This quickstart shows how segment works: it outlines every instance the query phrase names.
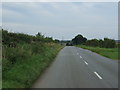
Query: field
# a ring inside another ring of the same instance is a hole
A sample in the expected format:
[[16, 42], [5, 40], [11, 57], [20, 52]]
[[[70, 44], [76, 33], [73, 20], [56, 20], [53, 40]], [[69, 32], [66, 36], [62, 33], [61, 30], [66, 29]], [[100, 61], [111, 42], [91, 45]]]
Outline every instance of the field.
[[90, 50], [99, 54], [106, 57], [111, 59], [118, 60], [118, 48], [103, 48], [97, 47], [93, 47], [82, 45], [77, 45], [77, 47], [79, 47]]

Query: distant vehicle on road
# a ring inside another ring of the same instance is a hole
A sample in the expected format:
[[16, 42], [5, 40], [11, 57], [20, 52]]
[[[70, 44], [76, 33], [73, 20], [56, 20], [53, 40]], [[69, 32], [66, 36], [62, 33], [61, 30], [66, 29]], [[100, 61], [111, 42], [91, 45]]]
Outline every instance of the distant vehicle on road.
[[66, 46], [73, 46], [73, 44], [71, 43], [66, 43]]

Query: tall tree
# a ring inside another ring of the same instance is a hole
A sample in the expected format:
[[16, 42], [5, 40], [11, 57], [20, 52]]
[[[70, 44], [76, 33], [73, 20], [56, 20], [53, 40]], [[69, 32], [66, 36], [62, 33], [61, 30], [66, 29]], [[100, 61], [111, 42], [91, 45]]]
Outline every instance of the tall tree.
[[72, 39], [72, 43], [76, 45], [85, 43], [87, 39], [87, 38], [84, 37], [80, 34], [76, 35], [78, 36], [74, 36], [76, 37]]

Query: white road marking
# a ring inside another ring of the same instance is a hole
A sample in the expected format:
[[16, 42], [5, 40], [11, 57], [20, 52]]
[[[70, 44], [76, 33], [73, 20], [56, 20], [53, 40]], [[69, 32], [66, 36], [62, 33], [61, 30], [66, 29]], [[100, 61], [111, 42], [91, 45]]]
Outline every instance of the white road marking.
[[82, 58], [82, 56], [79, 57]]
[[89, 64], [85, 61], [84, 61], [87, 66]]
[[97, 78], [102, 79], [102, 78], [97, 72], [93, 72], [99, 77]]
[[76, 54], [79, 55], [79, 53]]

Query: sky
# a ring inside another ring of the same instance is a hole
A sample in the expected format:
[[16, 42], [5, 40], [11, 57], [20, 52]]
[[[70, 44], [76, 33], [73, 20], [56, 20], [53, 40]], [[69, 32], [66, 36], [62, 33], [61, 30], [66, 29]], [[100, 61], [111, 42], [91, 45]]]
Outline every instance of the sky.
[[97, 38], [98, 39], [102, 39], [105, 37], [107, 37], [113, 39], [118, 39], [118, 3], [116, 2], [55, 2], [57, 3], [51, 2], [3, 2], [2, 5], [2, 26], [5, 30], [6, 29], [11, 32], [15, 32], [24, 33], [28, 34], [33, 35], [37, 34], [37, 32], [41, 32], [44, 35], [49, 37], [53, 37], [53, 39], [57, 39], [61, 40], [62, 39], [66, 40], [70, 40], [76, 36], [76, 35], [80, 34], [89, 39]]

